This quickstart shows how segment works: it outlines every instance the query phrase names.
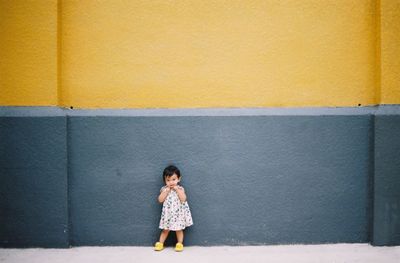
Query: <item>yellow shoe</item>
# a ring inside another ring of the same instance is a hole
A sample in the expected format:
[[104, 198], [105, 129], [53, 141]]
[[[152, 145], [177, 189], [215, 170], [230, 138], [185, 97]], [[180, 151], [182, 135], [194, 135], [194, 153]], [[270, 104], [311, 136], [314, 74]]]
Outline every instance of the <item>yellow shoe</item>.
[[163, 250], [164, 246], [163, 243], [159, 242], [156, 242], [155, 247], [154, 245], [154, 249], [155, 251], [159, 251]]
[[178, 242], [175, 247], [175, 251], [179, 252], [183, 251], [183, 244]]

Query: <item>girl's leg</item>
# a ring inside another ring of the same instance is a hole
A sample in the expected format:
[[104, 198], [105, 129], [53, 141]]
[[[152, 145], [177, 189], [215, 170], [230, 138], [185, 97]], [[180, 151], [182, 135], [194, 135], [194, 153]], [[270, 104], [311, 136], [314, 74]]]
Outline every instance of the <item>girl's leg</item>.
[[176, 230], [177, 242], [179, 243], [183, 243], [184, 236], [183, 231], [183, 230], [178, 230], [177, 232]]
[[162, 229], [162, 233], [161, 231], [159, 242], [164, 243], [169, 233], [169, 230], [165, 229], [163, 231]]

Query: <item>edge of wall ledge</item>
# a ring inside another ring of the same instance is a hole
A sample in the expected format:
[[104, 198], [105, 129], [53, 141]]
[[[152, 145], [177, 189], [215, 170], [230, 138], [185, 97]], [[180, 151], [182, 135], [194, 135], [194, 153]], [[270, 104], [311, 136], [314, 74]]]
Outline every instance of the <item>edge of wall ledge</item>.
[[0, 106], [0, 117], [51, 117], [74, 116], [104, 116], [149, 117], [184, 116], [324, 116], [347, 115], [400, 115], [400, 104], [383, 104], [385, 105], [354, 107], [282, 107], [248, 108], [169, 108], [171, 109], [161, 108], [131, 109], [74, 109], [51, 106]]

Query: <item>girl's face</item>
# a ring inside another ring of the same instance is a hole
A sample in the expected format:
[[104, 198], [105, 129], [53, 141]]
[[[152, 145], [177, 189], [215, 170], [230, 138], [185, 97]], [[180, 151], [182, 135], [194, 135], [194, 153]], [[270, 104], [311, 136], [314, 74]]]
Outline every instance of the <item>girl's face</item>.
[[178, 178], [178, 176], [174, 173], [173, 175], [165, 178], [166, 185], [169, 187], [171, 187], [175, 186], [180, 182], [180, 178]]

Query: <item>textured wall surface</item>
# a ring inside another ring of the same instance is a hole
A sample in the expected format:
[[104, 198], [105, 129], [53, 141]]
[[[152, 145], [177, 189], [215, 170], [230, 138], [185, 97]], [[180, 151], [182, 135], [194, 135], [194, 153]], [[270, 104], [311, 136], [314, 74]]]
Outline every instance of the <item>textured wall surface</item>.
[[1, 117], [0, 122], [0, 247], [64, 247], [68, 246], [67, 176], [66, 117]]
[[181, 168], [195, 225], [187, 229], [185, 243], [193, 245], [226, 245], [304, 243], [370, 242], [374, 245], [400, 245], [399, 230], [399, 141], [398, 137], [400, 108], [395, 106], [369, 108], [327, 109], [216, 110], [82, 111], [47, 108], [0, 108], [0, 210], [0, 241], [2, 247], [59, 247], [87, 245], [150, 245], [159, 236], [157, 228], [161, 207], [155, 200], [162, 185], [161, 172], [167, 164], [174, 163]]
[[57, 54], [58, 50], [57, 37], [57, 0], [36, 1], [16, 0], [11, 1], [7, 0], [0, 0], [0, 95], [0, 105], [31, 106], [29, 105], [44, 106], [54, 106], [58, 105], [57, 81], [58, 81], [57, 68], [58, 59]]
[[393, 115], [384, 114], [375, 116], [375, 176], [374, 189], [375, 193], [374, 208], [374, 245], [400, 245], [400, 140], [399, 136], [400, 132], [400, 115]]
[[150, 245], [158, 238], [158, 224], [161, 208], [156, 199], [162, 184], [162, 169], [170, 162], [177, 164], [181, 169], [195, 225], [187, 229], [185, 243], [189, 245], [214, 245], [304, 243], [369, 242], [369, 216], [372, 202], [369, 198], [369, 182], [371, 174], [370, 128], [371, 116], [271, 117], [264, 116], [248, 117], [200, 117], [73, 117], [69, 119], [70, 202], [71, 207], [72, 245], [119, 245], [123, 244]]
[[382, 104], [400, 104], [400, 1], [396, 0], [380, 0], [381, 8], [380, 36], [381, 40], [380, 48], [381, 56], [381, 96], [380, 100]]
[[62, 35], [62, 87], [62, 103], [66, 106], [100, 108], [160, 108], [213, 107], [311, 106], [350, 106], [375, 104], [376, 64], [376, 10], [375, 1], [366, 0], [290, 1], [273, 0], [223, 1], [116, 1], [64, 1], [62, 9], [63, 30]]
[[392, 65], [396, 65], [398, 54], [396, 47], [391, 45], [397, 34], [396, 19], [399, 10], [389, 8], [396, 3], [387, 0], [382, 7], [382, 17], [389, 16], [380, 24], [380, 6], [373, 0], [341, 1], [262, 1], [258, 0], [240, 1], [128, 1], [124, 0], [110, 1], [51, 1], [44, 6], [35, 1], [2, 1], [0, 3], [1, 31], [3, 36], [0, 41], [2, 58], [0, 72], [4, 77], [1, 81], [1, 105], [50, 105], [70, 106], [85, 108], [130, 108], [241, 107], [290, 106], [348, 106], [377, 104], [380, 96], [379, 78], [380, 74], [380, 31], [387, 44], [383, 43], [386, 67], [382, 70], [392, 82], [387, 103], [399, 103], [396, 72], [390, 73]]
[[44, 6], [40, 1], [0, 0], [0, 57], [0, 89], [0, 105], [13, 106], [60, 106], [82, 108], [154, 108], [245, 107], [347, 106], [400, 103], [399, 1], [394, 0], [374, 1], [370, 0], [280, 1], [276, 0], [220, 1], [142, 1], [138, 0], [92, 1], [48, 0]]
[[[162, 183], [161, 171], [168, 163], [175, 163], [182, 169], [195, 224], [187, 230], [186, 244], [217, 245], [301, 243], [370, 242], [375, 245], [400, 245], [400, 221], [399, 106], [335, 108], [341, 106], [384, 104], [400, 104], [399, 1], [395, 0], [249, 1], [144, 1], [136, 0], [94, 1], [48, 0], [44, 6], [40, 1], [0, 0], [0, 106], [56, 106], [95, 109], [89, 110], [68, 110], [64, 108], [0, 107], [0, 244], [4, 247], [65, 247], [69, 245], [151, 245], [158, 237], [157, 225], [161, 207], [155, 200]], [[330, 108], [303, 108], [307, 106], [321, 106]], [[140, 108], [125, 111], [119, 108]]]

